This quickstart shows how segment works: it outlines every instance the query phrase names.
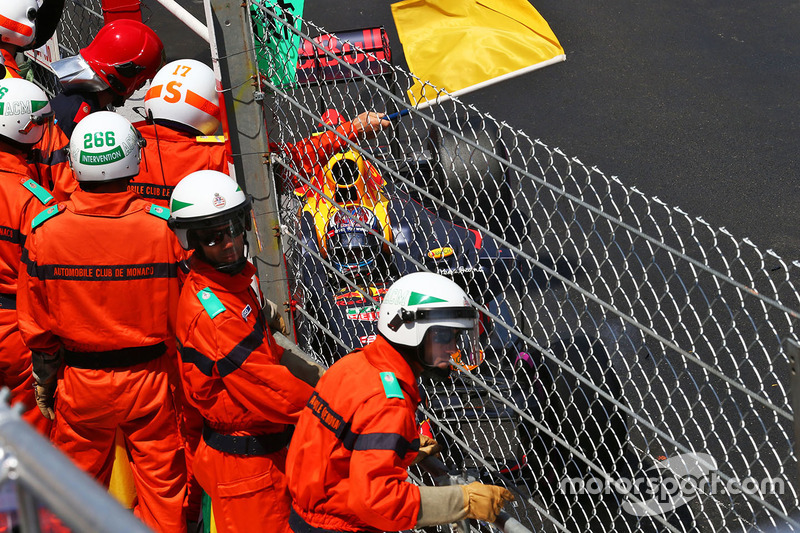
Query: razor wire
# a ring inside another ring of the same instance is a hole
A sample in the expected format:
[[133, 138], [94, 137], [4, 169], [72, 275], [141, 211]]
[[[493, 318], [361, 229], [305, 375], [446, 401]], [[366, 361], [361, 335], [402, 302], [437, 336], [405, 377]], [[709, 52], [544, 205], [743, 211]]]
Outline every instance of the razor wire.
[[[354, 197], [335, 165], [343, 157], [321, 152], [312, 173], [292, 160], [290, 149], [276, 149], [270, 160], [283, 181], [281, 219], [300, 346], [328, 364], [372, 338], [382, 291], [400, 275], [423, 268], [455, 278], [485, 316], [485, 359], [479, 367], [461, 371], [446, 383], [424, 383], [424, 415], [447, 448], [446, 463], [480, 480], [510, 486], [520, 497], [509, 512], [533, 530], [604, 531], [765, 531], [777, 526], [798, 525], [792, 435], [793, 414], [788, 399], [789, 362], [782, 343], [797, 336], [799, 301], [795, 278], [800, 264], [783, 259], [635, 188], [453, 98], [422, 111], [407, 104], [404, 92], [416, 78], [392, 65], [385, 52], [350, 32], [331, 33], [309, 21], [285, 20], [280, 10], [253, 3], [260, 25], [254, 46], [260, 60], [262, 89], [271, 97], [267, 111], [270, 142], [286, 148], [313, 134], [332, 136], [353, 159], [368, 162], [382, 181], [366, 202], [363, 187]], [[330, 108], [350, 120], [361, 112], [406, 109], [410, 112], [371, 141], [353, 140], [324, 113]], [[285, 78], [295, 64], [269, 52], [277, 36], [302, 39], [296, 76]], [[369, 247], [353, 245], [344, 253], [325, 242], [345, 225], [351, 238], [373, 243], [374, 257], [366, 257]], [[475, 233], [495, 255], [457, 258], [476, 249]], [[426, 84], [432, 98], [441, 91]]]

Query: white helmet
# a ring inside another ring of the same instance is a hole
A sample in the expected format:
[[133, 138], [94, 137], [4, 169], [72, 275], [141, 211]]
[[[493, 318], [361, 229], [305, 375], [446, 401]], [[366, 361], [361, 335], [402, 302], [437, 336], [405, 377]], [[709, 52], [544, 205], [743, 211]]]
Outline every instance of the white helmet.
[[478, 312], [470, 303], [466, 293], [453, 281], [443, 276], [427, 272], [417, 272], [400, 277], [387, 291], [380, 307], [378, 326], [379, 333], [393, 344], [410, 348], [417, 348], [418, 359], [426, 367], [429, 363], [425, 354], [420, 352], [427, 333], [440, 328], [450, 330], [457, 338], [456, 345], [459, 351], [452, 357], [460, 363], [472, 368], [480, 363], [481, 353], [477, 346]]
[[69, 160], [78, 182], [98, 182], [133, 177], [138, 174], [143, 140], [138, 132], [125, 117], [111, 111], [99, 111], [89, 115], [79, 122], [72, 134], [69, 146]]
[[0, 42], [10, 44], [19, 47], [24, 47], [32, 43], [36, 36], [36, 32], [35, 21], [39, 7], [36, 0], [3, 0], [0, 6]]
[[175, 233], [184, 250], [194, 249], [197, 245], [191, 235], [191, 230], [203, 229], [218, 226], [228, 221], [235, 221], [241, 224], [244, 230], [250, 230], [250, 219], [251, 201], [234, 179], [224, 173], [212, 170], [202, 170], [191, 173], [182, 179], [175, 187], [170, 198], [171, 216], [169, 220], [169, 226]]
[[21, 79], [9, 78], [0, 80], [0, 136], [6, 139], [27, 145], [32, 145], [40, 141], [44, 134], [46, 126], [52, 122], [53, 113], [46, 93], [34, 83]]
[[192, 59], [183, 59], [169, 63], [160, 69], [153, 79], [145, 98], [145, 109], [154, 119], [167, 121], [190, 127], [206, 135], [214, 134], [219, 125], [219, 101], [214, 72], [209, 66]]

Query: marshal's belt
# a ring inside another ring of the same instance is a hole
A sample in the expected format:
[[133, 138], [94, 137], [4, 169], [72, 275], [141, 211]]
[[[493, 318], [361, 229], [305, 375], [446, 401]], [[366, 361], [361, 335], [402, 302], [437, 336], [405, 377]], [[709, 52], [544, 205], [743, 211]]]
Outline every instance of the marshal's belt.
[[156, 359], [166, 352], [166, 345], [163, 341], [154, 345], [96, 352], [80, 352], [69, 350], [64, 350], [64, 361], [66, 365], [77, 368], [101, 370], [105, 369], [129, 367]]
[[249, 436], [236, 436], [219, 433], [208, 426], [208, 424], [204, 424], [203, 433], [203, 438], [208, 446], [218, 451], [231, 454], [247, 456], [259, 456], [271, 454], [286, 448], [290, 441], [294, 429], [291, 425], [283, 432]]
[[16, 310], [16, 294], [0, 294], [0, 309], [5, 309]]

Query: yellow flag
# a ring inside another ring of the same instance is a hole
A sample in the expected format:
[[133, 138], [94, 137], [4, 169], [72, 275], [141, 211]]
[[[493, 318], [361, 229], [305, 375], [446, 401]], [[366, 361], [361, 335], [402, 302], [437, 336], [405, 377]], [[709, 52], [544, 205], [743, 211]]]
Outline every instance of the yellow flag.
[[410, 71], [421, 79], [409, 91], [410, 102], [415, 105], [436, 98], [436, 88], [425, 85], [425, 81], [454, 95], [466, 93], [479, 88], [565, 59], [564, 51], [548, 24], [527, 0], [405, 0], [391, 5], [393, 16]]

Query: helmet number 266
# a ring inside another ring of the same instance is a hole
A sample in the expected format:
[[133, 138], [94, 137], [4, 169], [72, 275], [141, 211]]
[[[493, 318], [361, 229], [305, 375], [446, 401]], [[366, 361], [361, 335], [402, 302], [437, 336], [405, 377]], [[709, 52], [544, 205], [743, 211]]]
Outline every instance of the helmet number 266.
[[84, 149], [99, 148], [106, 146], [111, 147], [115, 146], [115, 137], [113, 131], [102, 132], [88, 133], [84, 135]]

